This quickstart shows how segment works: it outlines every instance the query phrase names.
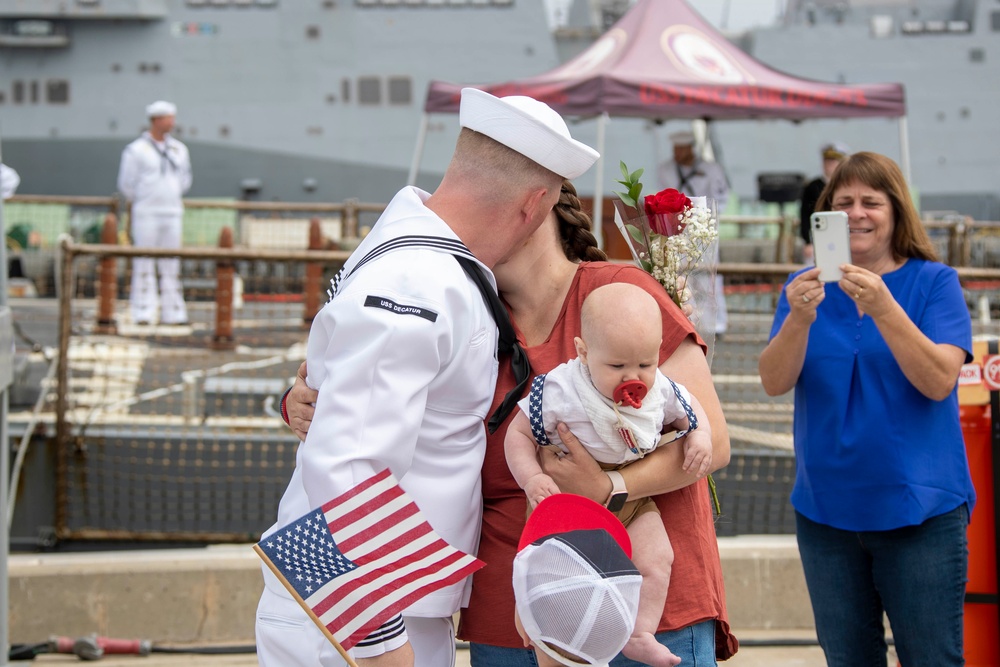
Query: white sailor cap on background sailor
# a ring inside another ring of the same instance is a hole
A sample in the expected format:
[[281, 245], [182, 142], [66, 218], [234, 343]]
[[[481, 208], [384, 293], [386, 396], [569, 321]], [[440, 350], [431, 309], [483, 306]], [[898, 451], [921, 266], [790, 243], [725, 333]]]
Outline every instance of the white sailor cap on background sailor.
[[146, 107], [146, 115], [149, 119], [165, 116], [176, 116], [177, 110], [176, 105], [170, 102], [162, 100], [158, 100], [150, 104]]
[[821, 154], [824, 159], [828, 159], [841, 160], [847, 157], [851, 154], [850, 148], [842, 142], [831, 142], [821, 146]]
[[481, 133], [514, 150], [553, 172], [567, 179], [573, 179], [583, 174], [598, 160], [599, 152], [572, 138], [565, 122], [559, 114], [546, 104], [525, 96], [508, 96], [500, 98], [475, 88], [463, 88], [460, 107], [460, 125]]
[[669, 135], [669, 139], [674, 146], [693, 146], [695, 142], [695, 136], [693, 132], [689, 131], [677, 131]]

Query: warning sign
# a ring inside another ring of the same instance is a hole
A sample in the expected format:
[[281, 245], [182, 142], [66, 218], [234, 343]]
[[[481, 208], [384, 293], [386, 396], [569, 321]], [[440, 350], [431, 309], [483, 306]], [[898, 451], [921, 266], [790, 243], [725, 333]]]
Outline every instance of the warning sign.
[[1000, 391], [1000, 355], [987, 355], [983, 361], [983, 380], [987, 387], [994, 391]]
[[958, 379], [958, 386], [972, 386], [979, 385], [983, 382], [982, 367], [976, 363], [971, 363], [962, 365]]

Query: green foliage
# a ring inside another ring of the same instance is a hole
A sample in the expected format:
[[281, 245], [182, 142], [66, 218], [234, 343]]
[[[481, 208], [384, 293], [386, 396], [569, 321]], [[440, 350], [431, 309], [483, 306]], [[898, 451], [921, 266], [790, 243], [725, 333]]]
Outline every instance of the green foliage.
[[625, 224], [626, 228], [633, 239], [638, 243], [645, 247], [647, 241], [641, 229], [635, 225], [631, 224]]
[[615, 192], [626, 205], [636, 208], [642, 208], [639, 204], [642, 189], [642, 185], [640, 179], [645, 169], [639, 169], [630, 173], [624, 162], [620, 160], [620, 169], [624, 180], [615, 181], [626, 188], [626, 192]]

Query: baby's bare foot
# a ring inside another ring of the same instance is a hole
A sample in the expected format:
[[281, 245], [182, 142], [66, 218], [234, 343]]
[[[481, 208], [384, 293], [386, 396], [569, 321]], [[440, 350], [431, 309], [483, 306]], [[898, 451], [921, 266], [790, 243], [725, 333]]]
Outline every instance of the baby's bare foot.
[[659, 643], [651, 633], [637, 633], [631, 637], [623, 650], [625, 656], [637, 662], [643, 663], [653, 667], [674, 667], [682, 661], [665, 646]]

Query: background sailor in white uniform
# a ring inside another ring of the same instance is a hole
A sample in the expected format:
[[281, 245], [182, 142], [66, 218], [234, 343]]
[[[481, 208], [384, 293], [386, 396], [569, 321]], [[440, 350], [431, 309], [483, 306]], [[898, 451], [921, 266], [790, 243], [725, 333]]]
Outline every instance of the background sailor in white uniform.
[[[168, 133], [173, 129], [177, 109], [173, 103], [158, 100], [145, 108], [150, 128], [125, 148], [122, 154], [117, 184], [120, 192], [131, 202], [131, 235], [134, 246], [172, 249], [181, 247], [183, 210], [182, 197], [192, 184], [192, 171], [187, 147]], [[154, 323], [157, 318], [157, 306], [159, 301], [159, 322], [166, 324], [184, 324], [188, 318], [179, 277], [180, 259], [175, 257], [159, 258], [135, 257], [132, 262], [130, 305], [132, 320], [137, 323]], [[157, 294], [155, 266], [159, 273], [159, 300]]]
[[[658, 175], [661, 188], [674, 188], [690, 197], [701, 196], [716, 199], [718, 215], [725, 209], [729, 194], [729, 183], [720, 164], [704, 160], [695, 153], [695, 135], [688, 130], [669, 134], [673, 149], [673, 159], [660, 165]], [[714, 284], [703, 274], [695, 273], [691, 278], [697, 312], [701, 315], [698, 325], [699, 331], [706, 340], [710, 340], [713, 332], [718, 335], [726, 332], [728, 325], [728, 315], [724, 296], [722, 276], [716, 275]], [[719, 262], [718, 241], [715, 246], [714, 257], [705, 259], [706, 264]], [[703, 330], [702, 323], [714, 323], [714, 329]], [[714, 298], [706, 298], [706, 294], [714, 294]]]
[[[344, 278], [335, 282], [335, 295], [316, 317], [310, 332], [307, 350], [308, 384], [319, 391], [314, 418], [305, 441], [299, 446], [295, 471], [281, 500], [275, 530], [388, 466], [443, 540], [470, 554], [477, 550], [481, 512], [480, 472], [485, 452], [484, 419], [491, 403], [497, 374], [497, 326], [481, 292], [452, 255], [468, 257], [480, 268], [488, 290], [496, 287], [490, 268], [513, 253], [541, 224], [558, 199], [563, 178], [578, 177], [596, 161], [598, 152], [572, 139], [564, 121], [549, 106], [525, 97], [497, 98], [472, 88], [463, 90], [460, 113], [461, 131], [455, 153], [439, 187], [432, 195], [411, 186], [399, 192], [344, 268]], [[469, 597], [470, 578], [425, 597], [352, 650], [359, 664], [446, 667], [454, 663], [455, 645], [452, 616]], [[344, 665], [343, 660], [272, 573], [264, 566], [265, 589], [257, 611], [256, 636], [260, 664], [269, 667]], [[392, 240], [394, 248], [354, 269], [370, 250]], [[411, 236], [438, 237], [428, 244]]]
[[0, 199], [6, 200], [14, 195], [20, 182], [20, 177], [17, 171], [5, 164], [0, 163]]

